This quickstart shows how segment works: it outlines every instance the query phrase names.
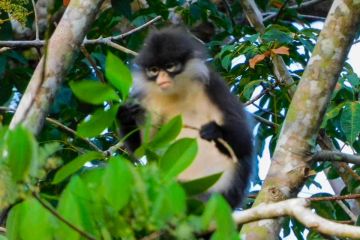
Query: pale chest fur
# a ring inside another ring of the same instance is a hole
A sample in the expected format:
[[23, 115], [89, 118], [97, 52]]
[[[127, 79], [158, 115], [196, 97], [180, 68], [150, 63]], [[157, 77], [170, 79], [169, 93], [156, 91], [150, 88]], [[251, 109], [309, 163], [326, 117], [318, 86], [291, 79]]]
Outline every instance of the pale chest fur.
[[142, 100], [142, 105], [152, 114], [152, 120], [154, 125], [160, 125], [178, 115], [182, 115], [183, 122], [184, 126], [177, 138], [191, 137], [189, 138], [197, 138], [198, 148], [198, 153], [196, 158], [192, 165], [183, 172], [179, 177], [180, 180], [191, 180], [207, 176], [221, 172], [223, 172], [222, 176], [218, 182], [209, 190], [214, 191], [220, 191], [227, 188], [232, 178], [234, 168], [233, 161], [225, 155], [219, 152], [214, 143], [204, 140], [199, 137], [199, 131], [192, 128], [200, 129], [200, 127], [214, 120], [220, 126], [223, 122], [223, 117], [218, 107], [213, 104], [207, 96], [203, 87], [201, 84], [194, 84], [185, 97], [178, 97], [175, 93], [174, 95], [156, 94], [150, 94]]

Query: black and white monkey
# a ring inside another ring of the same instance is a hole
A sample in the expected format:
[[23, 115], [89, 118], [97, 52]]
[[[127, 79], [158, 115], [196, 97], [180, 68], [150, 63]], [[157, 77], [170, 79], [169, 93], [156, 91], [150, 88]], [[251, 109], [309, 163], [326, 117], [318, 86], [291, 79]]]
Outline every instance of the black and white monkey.
[[[145, 112], [151, 115], [152, 125], [160, 125], [178, 115], [182, 115], [184, 124], [201, 130], [183, 127], [178, 138], [189, 137], [197, 139], [199, 148], [197, 157], [194, 161], [179, 177], [179, 181], [188, 181], [222, 172], [220, 179], [208, 191], [222, 193], [232, 207], [236, 207], [241, 201], [248, 186], [253, 166], [253, 139], [249, 121], [241, 103], [231, 93], [220, 76], [209, 68], [205, 62], [206, 55], [204, 47], [194, 38], [181, 27], [170, 27], [151, 33], [147, 38], [143, 47], [134, 61], [138, 68], [134, 73], [133, 96], [138, 100], [140, 108], [125, 106], [120, 109], [118, 115], [123, 135], [131, 132], [139, 121], [138, 116]], [[141, 143], [141, 133], [131, 135], [127, 142], [127, 147], [133, 152]], [[226, 142], [232, 149], [226, 148], [222, 141]], [[231, 158], [235, 155], [236, 159]]]

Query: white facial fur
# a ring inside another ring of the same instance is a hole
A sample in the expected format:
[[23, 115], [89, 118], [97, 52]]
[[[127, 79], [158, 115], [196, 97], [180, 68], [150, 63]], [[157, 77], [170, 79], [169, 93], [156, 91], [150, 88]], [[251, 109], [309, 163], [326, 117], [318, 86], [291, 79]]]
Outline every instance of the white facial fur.
[[133, 75], [134, 84], [133, 85], [133, 93], [135, 96], [140, 93], [142, 95], [146, 95], [150, 92], [157, 94], [173, 94], [186, 92], [190, 83], [189, 81], [194, 81], [198, 80], [206, 84], [209, 78], [209, 71], [206, 65], [203, 60], [196, 58], [189, 60], [186, 64], [182, 72], [174, 77], [174, 83], [173, 88], [164, 91], [158, 87], [158, 86], [154, 81], [150, 81], [146, 79], [146, 75], [142, 72], [134, 72]]

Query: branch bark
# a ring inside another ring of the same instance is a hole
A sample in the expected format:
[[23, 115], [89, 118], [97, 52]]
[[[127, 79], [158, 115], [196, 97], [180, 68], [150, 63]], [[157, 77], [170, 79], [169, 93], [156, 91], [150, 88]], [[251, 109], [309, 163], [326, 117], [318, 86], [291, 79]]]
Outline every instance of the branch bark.
[[[259, 220], [264, 225], [271, 224], [272, 220], [270, 219], [285, 216], [290, 216], [295, 218], [307, 227], [326, 235], [342, 237], [356, 238], [356, 239], [360, 238], [360, 227], [333, 222], [318, 215], [308, 208], [310, 203], [310, 199], [296, 198], [274, 203], [267, 204], [263, 203], [253, 208], [246, 210], [233, 213], [233, 218], [237, 224], [241, 224]], [[249, 235], [245, 235], [241, 234], [242, 239], [249, 239]], [[254, 233], [250, 239], [258, 239]], [[258, 230], [253, 229], [253, 233]]]
[[46, 57], [46, 64], [44, 64], [44, 56], [40, 61], [21, 100], [16, 112], [10, 124], [10, 129], [21, 123], [25, 125], [31, 131], [36, 134], [40, 131], [52, 101], [57, 90], [61, 84], [66, 71], [71, 65], [76, 53], [80, 46], [103, 0], [84, 0], [82, 1], [71, 1], [56, 29], [49, 41], [48, 45], [48, 49]]
[[[360, 22], [360, 3], [349, 0], [335, 0], [330, 11], [311, 58], [304, 72], [301, 80], [289, 108], [274, 154], [270, 169], [264, 183], [263, 187], [255, 201], [254, 206], [270, 202], [277, 202], [281, 200], [286, 199], [297, 194], [306, 180], [309, 168], [308, 163], [308, 153], [315, 144], [315, 139], [332, 93], [351, 45], [353, 41]], [[266, 224], [260, 221], [253, 222], [245, 225], [242, 229], [241, 234], [244, 239], [264, 239], [268, 240], [277, 239], [281, 226], [278, 219], [267, 220]], [[311, 223], [314, 219], [309, 219], [303, 218]], [[318, 230], [323, 226], [315, 226]], [[311, 225], [307, 227], [315, 227]]]
[[317, 153], [312, 157], [312, 161], [320, 161], [343, 162], [350, 163], [358, 165], [360, 165], [360, 156], [344, 153], [341, 152], [329, 151], [324, 150]]

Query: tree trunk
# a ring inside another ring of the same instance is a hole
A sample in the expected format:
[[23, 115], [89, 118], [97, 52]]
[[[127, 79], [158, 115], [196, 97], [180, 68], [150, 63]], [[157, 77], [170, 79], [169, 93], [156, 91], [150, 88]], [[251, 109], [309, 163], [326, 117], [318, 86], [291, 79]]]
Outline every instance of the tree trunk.
[[[307, 162], [310, 156], [309, 154], [315, 144], [316, 137], [332, 93], [351, 45], [360, 22], [360, 1], [352, 0], [335, 0], [330, 10], [323, 29], [321, 32], [317, 43], [290, 105], [273, 157], [270, 169], [263, 186], [254, 204], [256, 206], [265, 202], [275, 202], [295, 196], [303, 186], [308, 174], [309, 168]], [[261, 220], [244, 225], [241, 232], [242, 239], [262, 239], [267, 240], [278, 239], [281, 226], [279, 219], [272, 219], [268, 220]]]

